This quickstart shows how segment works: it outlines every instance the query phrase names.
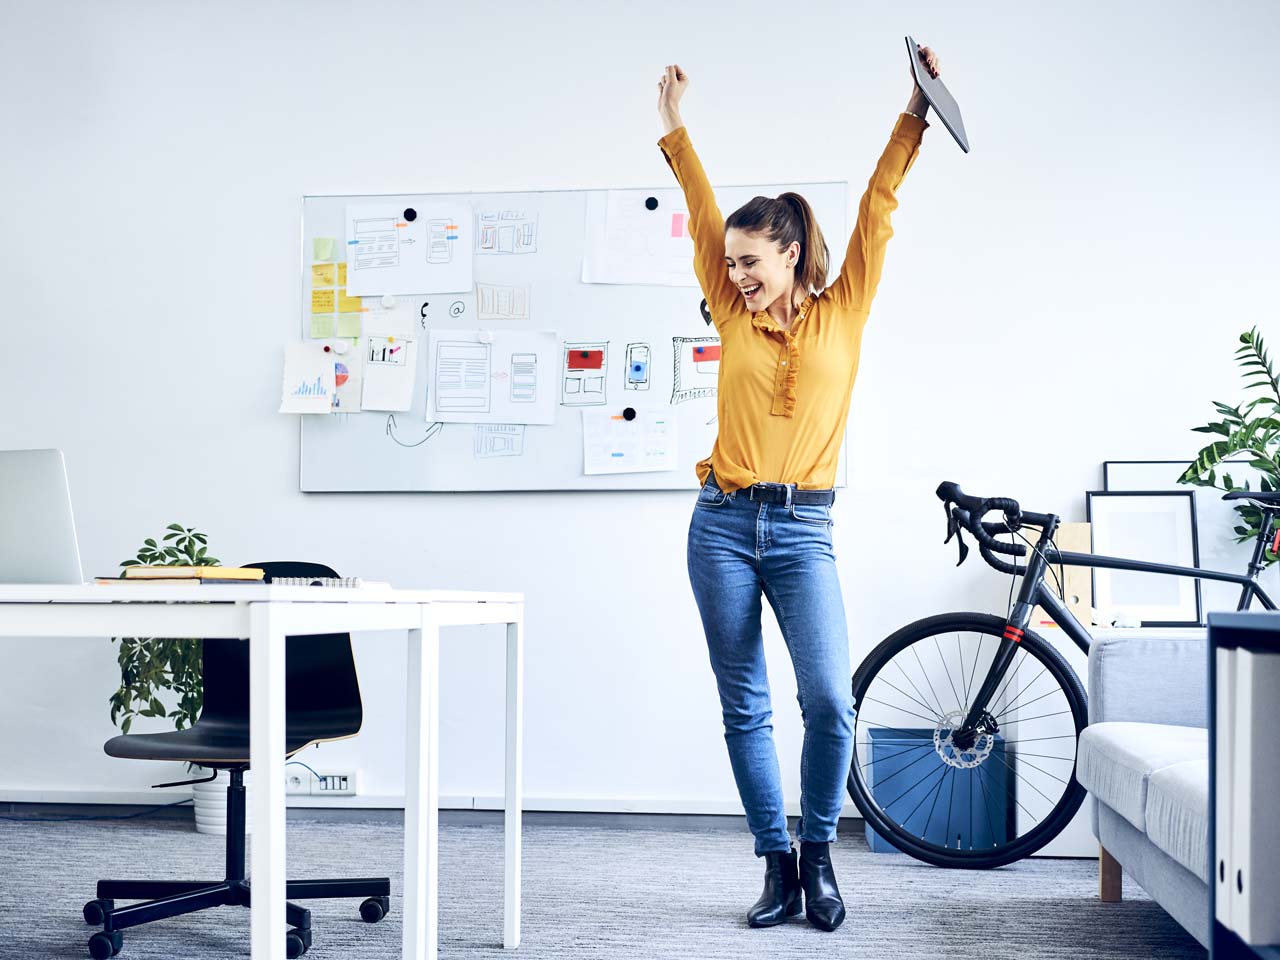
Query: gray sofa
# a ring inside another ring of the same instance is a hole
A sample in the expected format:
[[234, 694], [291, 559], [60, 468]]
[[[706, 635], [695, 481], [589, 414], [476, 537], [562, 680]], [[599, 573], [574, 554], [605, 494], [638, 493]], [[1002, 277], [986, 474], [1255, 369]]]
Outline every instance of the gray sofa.
[[1077, 777], [1089, 793], [1093, 831], [1101, 846], [1100, 885], [1102, 900], [1120, 900], [1122, 869], [1204, 946], [1209, 940], [1208, 887], [1210, 873], [1208, 855], [1207, 665], [1205, 640], [1153, 636], [1150, 630], [1128, 636], [1104, 636], [1095, 640], [1088, 656], [1089, 725], [1078, 742]]

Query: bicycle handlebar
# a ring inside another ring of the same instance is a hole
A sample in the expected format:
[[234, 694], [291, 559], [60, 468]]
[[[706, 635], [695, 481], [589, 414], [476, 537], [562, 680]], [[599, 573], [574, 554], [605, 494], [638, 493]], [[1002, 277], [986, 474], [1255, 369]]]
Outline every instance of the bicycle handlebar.
[[[945, 542], [949, 542], [953, 536], [957, 536], [959, 551], [959, 566], [967, 558], [968, 548], [960, 534], [961, 528], [968, 530], [978, 540], [980, 554], [989, 565], [1004, 573], [1018, 574], [1025, 573], [1026, 567], [1001, 561], [995, 554], [1021, 557], [1027, 555], [1026, 545], [1005, 543], [996, 539], [994, 535], [1014, 531], [1022, 527], [1023, 513], [1017, 501], [1010, 498], [979, 498], [964, 494], [956, 482], [945, 481], [939, 485], [935, 494], [943, 501], [948, 523], [948, 533]], [[988, 522], [983, 519], [992, 510], [1001, 510], [1005, 518], [1003, 523]]]

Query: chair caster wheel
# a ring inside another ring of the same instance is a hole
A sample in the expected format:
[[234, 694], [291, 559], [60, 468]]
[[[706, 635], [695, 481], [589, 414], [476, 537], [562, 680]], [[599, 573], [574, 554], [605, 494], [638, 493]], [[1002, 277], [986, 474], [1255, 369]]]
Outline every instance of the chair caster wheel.
[[99, 926], [105, 922], [106, 916], [115, 908], [114, 899], [96, 899], [86, 903], [83, 909], [83, 915], [86, 923], [90, 925]]
[[311, 944], [311, 929], [295, 930], [288, 931], [286, 938], [286, 957], [292, 960], [305, 954]]
[[359, 910], [362, 919], [368, 923], [376, 923], [385, 917], [389, 911], [390, 905], [390, 896], [378, 896], [369, 898], [361, 903]]
[[113, 932], [100, 932], [93, 935], [88, 942], [89, 953], [93, 960], [106, 960], [119, 953], [122, 947], [122, 932], [117, 931]]

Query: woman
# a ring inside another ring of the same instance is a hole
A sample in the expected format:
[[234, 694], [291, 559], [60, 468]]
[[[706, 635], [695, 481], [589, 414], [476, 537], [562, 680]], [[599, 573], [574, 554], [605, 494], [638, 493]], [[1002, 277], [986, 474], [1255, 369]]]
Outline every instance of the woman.
[[[828, 250], [808, 203], [798, 194], [754, 198], [724, 221], [678, 111], [689, 77], [673, 64], [659, 82], [659, 111], [666, 130], [659, 144], [686, 196], [697, 276], [722, 343], [717, 403], [719, 431], [711, 456], [697, 465], [701, 488], [688, 534], [688, 565], [722, 705], [730, 761], [759, 857], [766, 859], [764, 891], [746, 915], [750, 926], [776, 926], [803, 911], [814, 926], [833, 931], [846, 916], [829, 855], [852, 758], [853, 711], [847, 630], [831, 541], [832, 490], [856, 372], [863, 326], [880, 276], [897, 189], [919, 150], [928, 103], [917, 85], [863, 195], [841, 274], [827, 287]], [[762, 591], [773, 609], [793, 661], [805, 731], [801, 761], [800, 857], [790, 841], [772, 732], [770, 699], [760, 624]], [[937, 58], [927, 46], [917, 52], [932, 76], [938, 76]]]

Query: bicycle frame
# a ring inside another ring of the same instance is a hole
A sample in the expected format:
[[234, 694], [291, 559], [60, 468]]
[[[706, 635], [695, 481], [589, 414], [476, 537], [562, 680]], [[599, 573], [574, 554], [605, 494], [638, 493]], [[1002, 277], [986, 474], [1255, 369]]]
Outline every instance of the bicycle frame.
[[1003, 681], [1035, 606], [1041, 606], [1078, 648], [1087, 654], [1092, 639], [1088, 631], [1044, 581], [1046, 569], [1052, 564], [1144, 572], [1239, 584], [1242, 588], [1237, 610], [1247, 610], [1255, 595], [1266, 610], [1274, 610], [1277, 606], [1257, 581], [1265, 566], [1262, 561], [1273, 519], [1280, 510], [1265, 509], [1247, 575], [1058, 550], [1051, 542], [1058, 525], [1057, 516], [1049, 516], [1035, 550], [1030, 552], [1017, 600], [990, 668], [959, 730], [962, 738], [975, 731], [991, 732], [980, 724], [988, 704]]

